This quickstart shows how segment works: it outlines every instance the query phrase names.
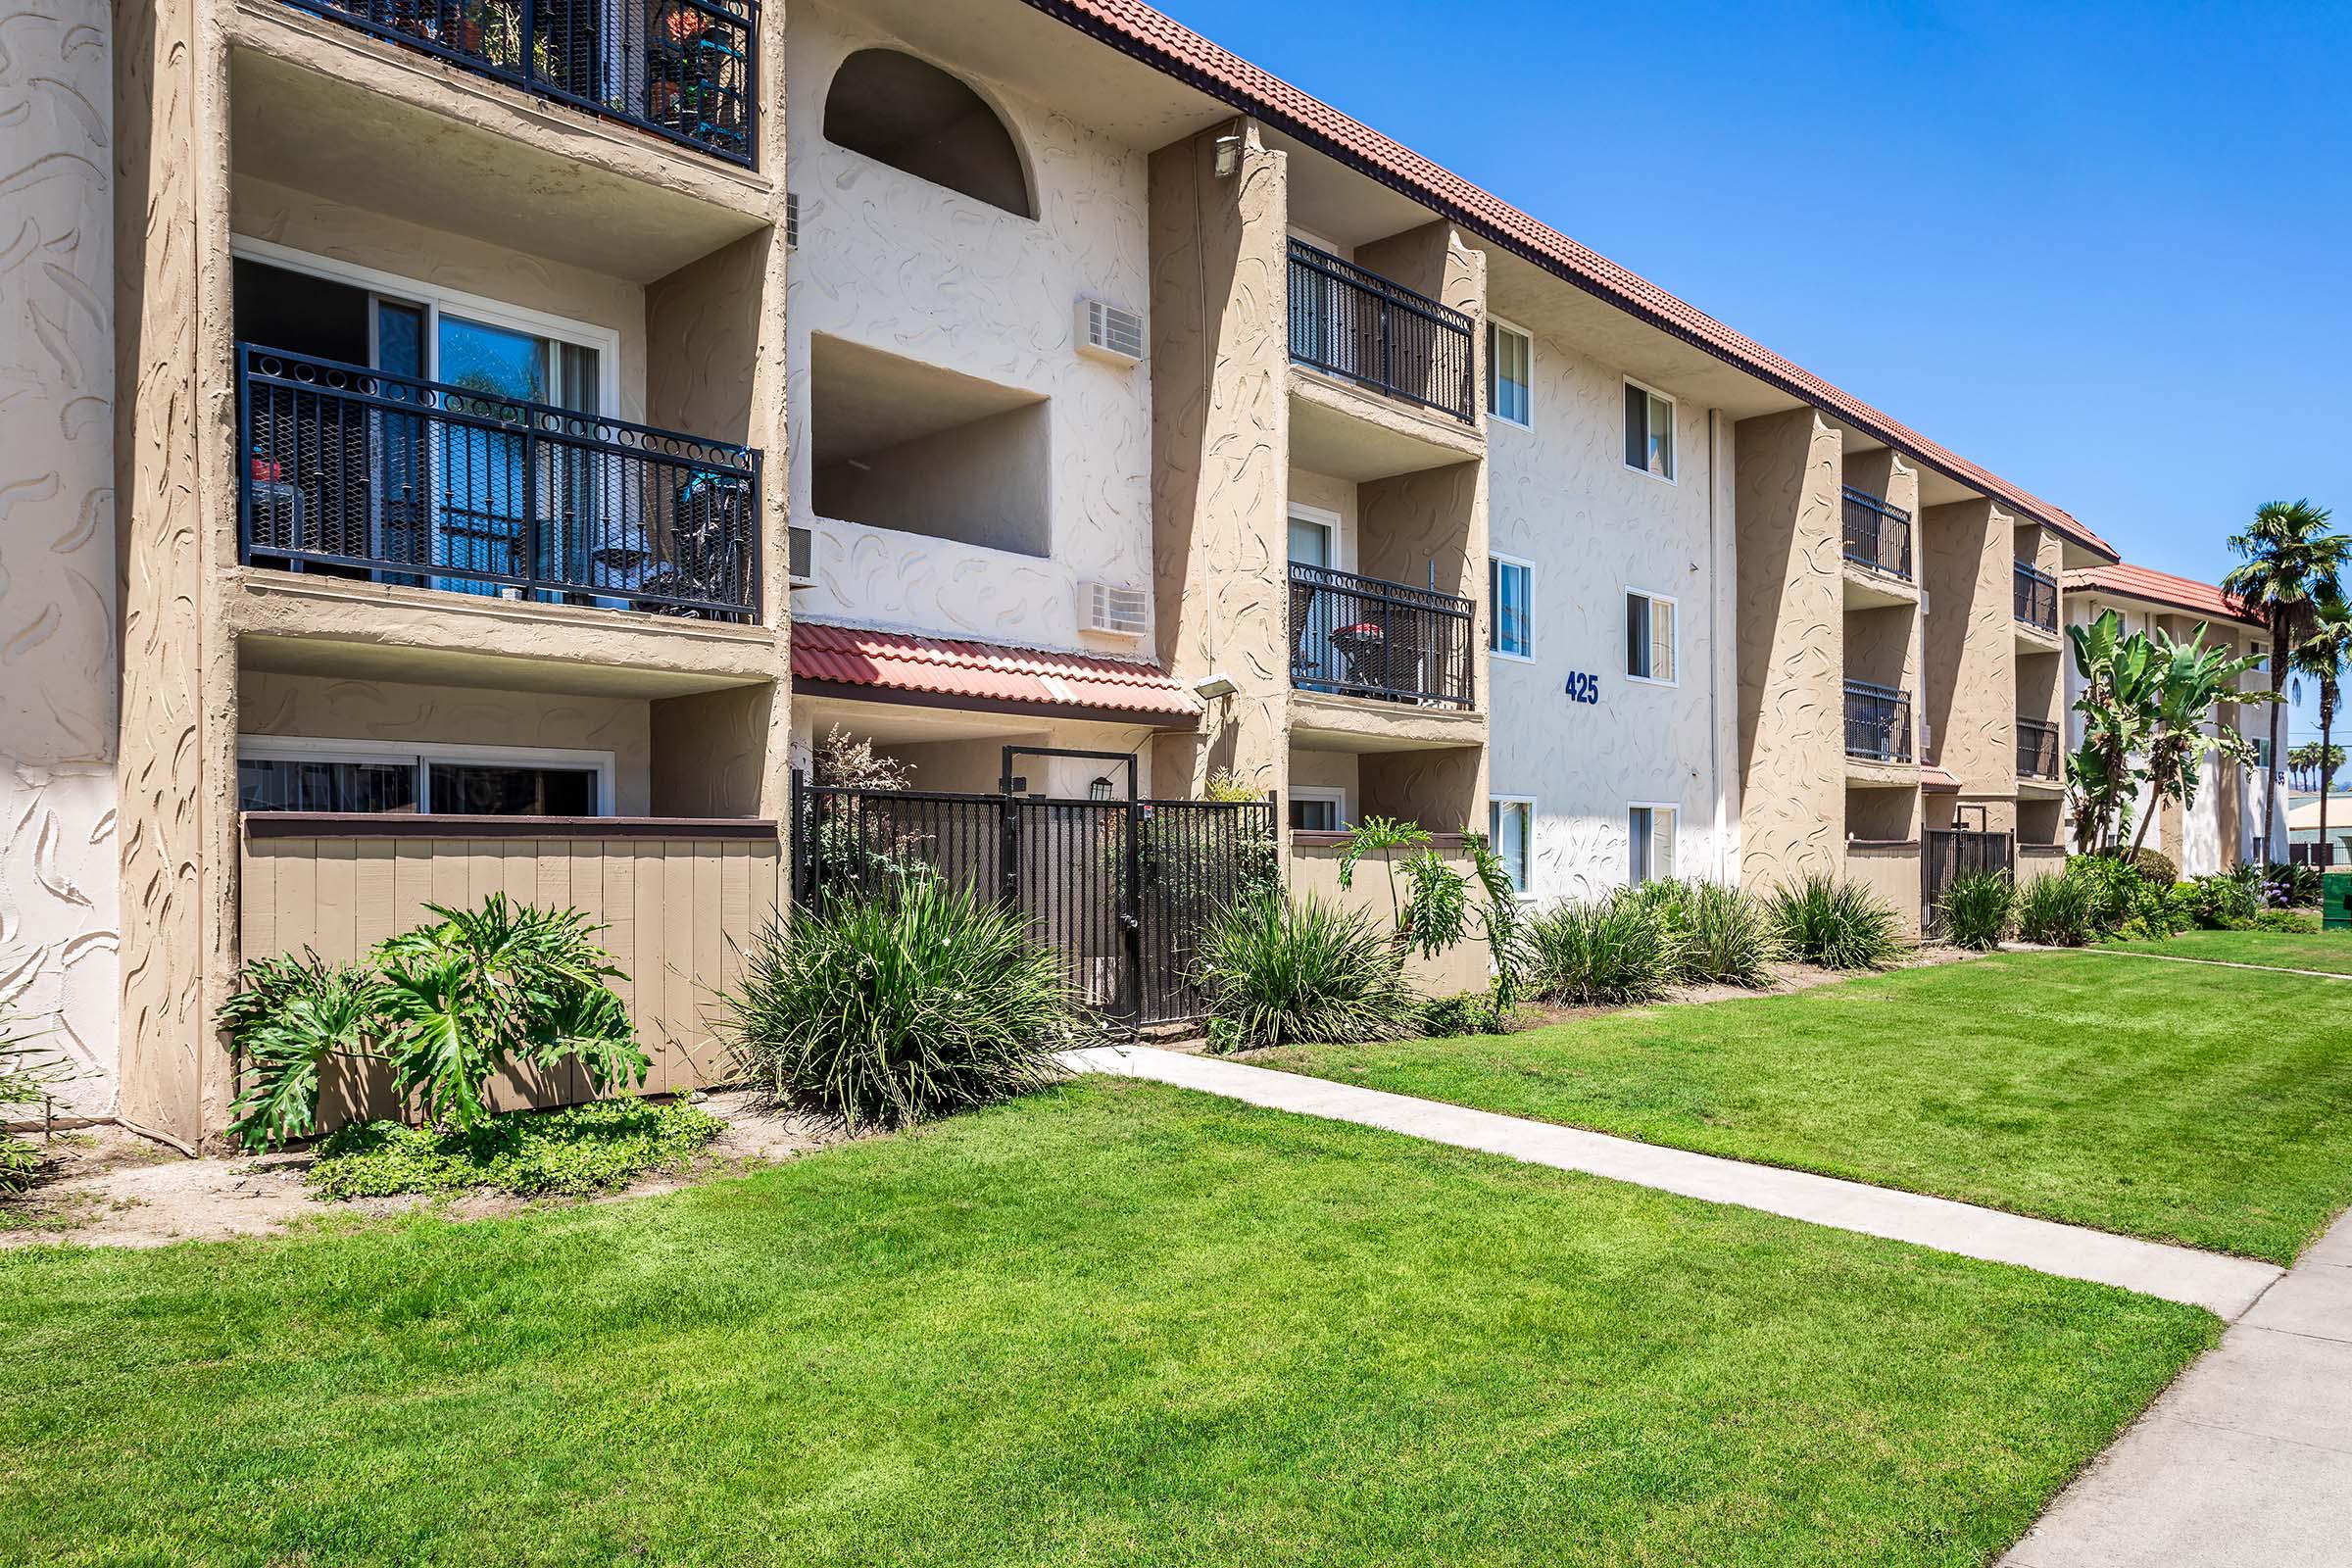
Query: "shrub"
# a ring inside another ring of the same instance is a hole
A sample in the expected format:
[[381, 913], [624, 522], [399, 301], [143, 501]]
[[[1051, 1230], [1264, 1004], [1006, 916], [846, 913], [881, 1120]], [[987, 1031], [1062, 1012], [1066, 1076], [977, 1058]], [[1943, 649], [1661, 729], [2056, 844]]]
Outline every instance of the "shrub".
[[1944, 937], [1955, 945], [1979, 951], [1991, 951], [2009, 932], [2018, 893], [2010, 873], [2005, 870], [1972, 872], [1954, 878], [1944, 891], [1939, 906]]
[[2133, 901], [2147, 884], [2130, 863], [2112, 855], [2070, 857], [2062, 874], [2082, 887], [2086, 903], [2087, 933], [2092, 936], [2117, 932], [2131, 916]]
[[1526, 934], [1535, 991], [1547, 1000], [1576, 1004], [1618, 1004], [1651, 1001], [1662, 995], [1672, 977], [1672, 954], [1655, 896], [1632, 889], [1598, 901], [1562, 904], [1530, 918]]
[[[14, 1106], [38, 1106], [51, 1086], [66, 1077], [54, 1053], [33, 1044], [44, 1031], [19, 1031], [10, 1015], [0, 1012], [0, 1114]], [[0, 1129], [0, 1195], [22, 1194], [39, 1174], [45, 1156], [37, 1144]]]
[[347, 1125], [326, 1137], [305, 1180], [319, 1196], [332, 1200], [489, 1188], [527, 1198], [583, 1196], [619, 1187], [652, 1170], [683, 1168], [724, 1126], [717, 1118], [683, 1101], [659, 1105], [633, 1097], [589, 1102], [547, 1112], [517, 1111], [495, 1115], [465, 1131], [441, 1132], [385, 1121]]
[[1466, 992], [1453, 995], [1428, 999], [1419, 1005], [1420, 1032], [1427, 1038], [1453, 1038], [1488, 1033], [1495, 1021], [1497, 1011], [1491, 992]]
[[2027, 942], [2055, 947], [2082, 947], [2099, 934], [2091, 918], [2097, 895], [2090, 878], [2076, 875], [2071, 865], [2065, 873], [2040, 877], [2027, 883], [2016, 898], [2018, 934]]
[[2274, 907], [2309, 907], [2318, 906], [2322, 893], [2322, 872], [2320, 867], [2309, 863], [2268, 862], [2263, 869], [2267, 903]]
[[1239, 899], [1211, 921], [1204, 938], [1200, 981], [1209, 998], [1208, 1038], [1212, 1050], [1230, 1052], [1287, 1044], [1354, 1042], [1395, 1039], [1412, 1034], [1420, 1021], [1415, 1003], [1402, 976], [1399, 952], [1364, 915], [1310, 897], [1297, 898], [1273, 888]]
[[1771, 963], [1781, 956], [1781, 946], [1766, 908], [1756, 898], [1740, 888], [1694, 881], [1679, 904], [1679, 925], [1673, 930], [1672, 962], [1676, 978], [1689, 983], [1711, 983], [1757, 989], [1772, 984]]
[[744, 1075], [782, 1105], [849, 1131], [904, 1127], [1043, 1086], [1056, 1075], [1055, 1054], [1075, 1034], [1076, 1003], [1055, 953], [1032, 940], [1020, 913], [980, 899], [967, 887], [916, 879], [891, 894], [835, 899], [823, 909], [772, 920], [745, 955], [741, 986], [720, 996], [721, 1033]]
[[2153, 849], [2143, 847], [2132, 852], [2129, 862], [2144, 880], [2169, 888], [2179, 880], [2178, 869], [2172, 858]]
[[576, 1060], [597, 1092], [643, 1082], [651, 1062], [636, 1041], [622, 1002], [606, 982], [621, 975], [592, 937], [599, 928], [578, 911], [515, 904], [494, 893], [477, 911], [428, 904], [437, 921], [380, 942], [365, 964], [333, 964], [311, 953], [250, 960], [219, 1017], [247, 1079], [228, 1131], [249, 1148], [272, 1147], [316, 1131], [320, 1069], [333, 1056], [388, 1062], [397, 1093], [434, 1124], [464, 1131], [487, 1119], [484, 1091], [489, 1079], [520, 1059], [544, 1071]]
[[2321, 922], [2310, 914], [2293, 909], [2265, 909], [2257, 912], [2249, 922], [2250, 928], [2259, 931], [2286, 934], [2303, 934], [2316, 933], [2322, 929]]
[[2232, 929], [2248, 924], [2263, 910], [2259, 881], [2232, 874], [2208, 874], [2181, 885], [2183, 906], [2196, 924], [2204, 929]]
[[1768, 908], [1776, 936], [1792, 957], [1833, 969], [1883, 968], [1896, 961], [1906, 950], [1897, 913], [1863, 885], [1816, 875], [1774, 893]]

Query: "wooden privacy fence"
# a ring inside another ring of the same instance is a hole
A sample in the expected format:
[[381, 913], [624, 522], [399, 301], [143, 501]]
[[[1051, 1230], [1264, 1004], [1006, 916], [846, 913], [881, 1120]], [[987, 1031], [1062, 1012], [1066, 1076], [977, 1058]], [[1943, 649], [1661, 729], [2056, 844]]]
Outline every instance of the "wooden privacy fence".
[[[313, 949], [328, 960], [357, 960], [381, 939], [428, 920], [427, 903], [477, 906], [494, 891], [523, 903], [580, 909], [607, 929], [597, 935], [627, 978], [613, 982], [653, 1061], [647, 1091], [674, 1091], [706, 1085], [724, 1077], [723, 1050], [711, 1029], [716, 992], [735, 983], [742, 956], [779, 901], [781, 858], [775, 823], [757, 819], [559, 818], [394, 814], [252, 812], [245, 814], [240, 896], [241, 952], [246, 958]], [[321, 1094], [321, 1124], [401, 1114], [384, 1073], [370, 1069], [330, 1079]], [[592, 1098], [582, 1074], [571, 1065], [549, 1075], [522, 1068], [492, 1083], [495, 1108], [564, 1104]]]

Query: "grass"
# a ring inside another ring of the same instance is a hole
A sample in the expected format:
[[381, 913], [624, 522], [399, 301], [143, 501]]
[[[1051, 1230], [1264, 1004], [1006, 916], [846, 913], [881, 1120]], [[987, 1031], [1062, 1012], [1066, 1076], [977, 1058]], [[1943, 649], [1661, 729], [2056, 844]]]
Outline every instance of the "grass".
[[2047, 1497], [2220, 1330], [2206, 1313], [2149, 1298], [1150, 1085], [1095, 1081], [674, 1196], [460, 1224], [434, 1217], [142, 1253], [48, 1250], [0, 1257], [0, 1558], [46, 1564], [1180, 1564], [1979, 1565], [2019, 1536]]
[[2198, 930], [2159, 940], [2116, 944], [2130, 951], [2352, 975], [2352, 932], [2330, 931], [2310, 934]]
[[1299, 1049], [1263, 1057], [1269, 1065], [1717, 1154], [1828, 1173], [2132, 1234], [2287, 1263], [2352, 1198], [2352, 1050], [2346, 1050], [2346, 998], [2332, 982], [2087, 954], [2008, 954], [1770, 998], [1621, 1013], [1497, 1039]]

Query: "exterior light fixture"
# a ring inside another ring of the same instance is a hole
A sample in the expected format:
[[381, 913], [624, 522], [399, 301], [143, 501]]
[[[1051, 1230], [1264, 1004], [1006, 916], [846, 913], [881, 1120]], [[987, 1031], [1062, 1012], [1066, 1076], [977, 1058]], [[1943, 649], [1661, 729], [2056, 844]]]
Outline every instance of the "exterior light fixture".
[[1234, 695], [1239, 690], [1237, 685], [1227, 674], [1213, 673], [1195, 684], [1195, 691], [1202, 700], [1214, 700]]
[[1113, 787], [1112, 780], [1106, 776], [1098, 776], [1088, 785], [1088, 796], [1091, 801], [1106, 801], [1111, 798]]
[[1238, 134], [1228, 134], [1217, 138], [1214, 166], [1214, 172], [1217, 178], [1231, 178], [1238, 172], [1241, 156], [1242, 137]]

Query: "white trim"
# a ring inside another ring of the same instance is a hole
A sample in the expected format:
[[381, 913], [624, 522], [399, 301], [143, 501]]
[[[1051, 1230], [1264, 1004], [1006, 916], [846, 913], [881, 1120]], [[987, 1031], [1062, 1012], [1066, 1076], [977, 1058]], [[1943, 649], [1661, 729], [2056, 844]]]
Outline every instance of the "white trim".
[[[1290, 792], [1290, 800], [1294, 802], [1307, 801], [1324, 802], [1334, 806], [1336, 820], [1343, 832], [1352, 819], [1348, 808], [1348, 791], [1343, 787], [1309, 786], [1294, 786]], [[1286, 820], [1284, 831], [1290, 831]]]
[[1499, 840], [1494, 808], [1500, 806], [1522, 806], [1526, 808], [1526, 821], [1523, 845], [1524, 874], [1517, 880], [1516, 895], [1522, 901], [1535, 900], [1538, 863], [1536, 839], [1539, 816], [1537, 797], [1505, 794], [1490, 794], [1489, 849], [1500, 858]]
[[[1652, 480], [1678, 486], [1683, 464], [1679, 433], [1679, 401], [1676, 396], [1630, 375], [1621, 378], [1625, 385], [1638, 388], [1649, 395], [1664, 400], [1673, 411], [1672, 473], [1664, 475], [1654, 473], [1647, 466], [1625, 463], [1624, 466]], [[1620, 415], [1622, 420], [1622, 398], [1620, 398]], [[1622, 454], [1622, 429], [1619, 445]]]
[[[231, 235], [230, 256], [350, 285], [426, 308], [427, 379], [438, 379], [439, 318], [445, 309], [460, 318], [597, 350], [600, 369], [600, 417], [621, 419], [619, 374], [620, 335], [616, 329], [559, 316], [248, 236]], [[374, 345], [375, 324], [371, 311], [368, 326], [371, 351]]]
[[[1646, 810], [1652, 813], [1651, 827], [1652, 843], [1650, 858], [1653, 869], [1648, 880], [1684, 880], [1681, 865], [1680, 820], [1683, 808], [1679, 803], [1652, 801], [1627, 801], [1625, 819], [1629, 829], [1629, 847], [1627, 863], [1628, 886], [1640, 886], [1633, 877], [1632, 811]], [[1669, 878], [1656, 877], [1654, 870], [1655, 860], [1656, 812], [1667, 812], [1671, 822], [1670, 832], [1671, 856], [1674, 862], [1673, 876]]]
[[1624, 590], [1624, 598], [1639, 596], [1653, 603], [1663, 603], [1673, 608], [1673, 636], [1670, 644], [1673, 656], [1674, 678], [1667, 679], [1623, 672], [1623, 678], [1633, 683], [1670, 689], [1679, 687], [1683, 662], [1681, 652], [1679, 600], [1677, 596], [1654, 592], [1629, 583]]
[[1527, 344], [1527, 393], [1528, 418], [1520, 420], [1496, 415], [1492, 407], [1494, 378], [1492, 343], [1484, 345], [1488, 354], [1488, 386], [1482, 389], [1489, 405], [1486, 411], [1491, 420], [1508, 427], [1531, 431], [1535, 428], [1533, 419], [1536, 353], [1536, 333], [1496, 315], [1490, 313], [1487, 318], [1488, 326], [1523, 337]]
[[246, 733], [238, 735], [237, 760], [409, 760], [418, 763], [418, 814], [430, 814], [428, 763], [442, 761], [494, 765], [571, 767], [593, 770], [597, 778], [597, 816], [617, 815], [614, 794], [615, 756], [612, 751], [300, 736], [283, 736]]
[[1353, 572], [1353, 561], [1351, 545], [1344, 514], [1336, 511], [1294, 501], [1286, 506], [1286, 524], [1293, 519], [1326, 528], [1330, 539], [1328, 569]]
[[[1537, 634], [1535, 599], [1539, 570], [1537, 562], [1490, 549], [1489, 613], [1491, 629], [1489, 658], [1532, 664], [1537, 661]], [[1528, 645], [1526, 653], [1512, 653], [1494, 645], [1499, 633], [1499, 614], [1493, 591], [1494, 564], [1520, 567], [1526, 571], [1528, 583]]]

